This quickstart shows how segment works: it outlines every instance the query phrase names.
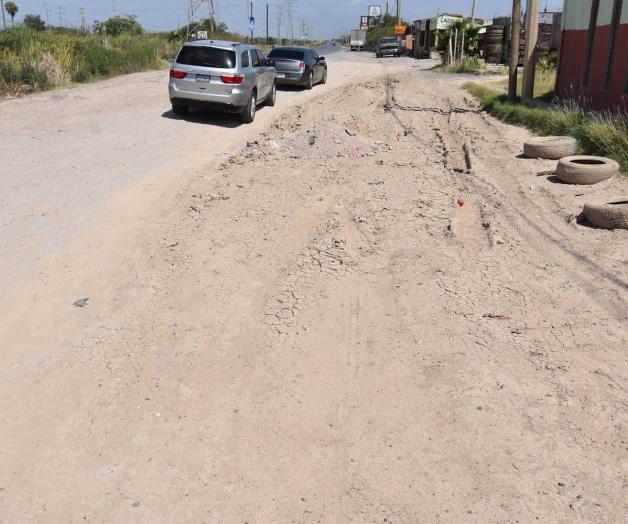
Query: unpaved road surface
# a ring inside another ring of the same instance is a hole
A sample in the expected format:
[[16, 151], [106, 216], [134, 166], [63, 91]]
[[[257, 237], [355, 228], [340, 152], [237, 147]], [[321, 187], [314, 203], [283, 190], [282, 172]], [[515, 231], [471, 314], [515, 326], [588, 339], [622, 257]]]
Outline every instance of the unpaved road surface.
[[[111, 144], [128, 143], [127, 162], [138, 148], [162, 177], [145, 177], [105, 195], [91, 219], [39, 261], [29, 260], [28, 245], [40, 250], [40, 239], [20, 238], [21, 281], [2, 302], [0, 394], [0, 522], [623, 522], [626, 514], [626, 387], [628, 231], [597, 231], [576, 219], [586, 199], [615, 195], [627, 189], [618, 179], [587, 188], [558, 184], [547, 174], [552, 162], [518, 158], [526, 131], [499, 123], [480, 112], [459, 88], [460, 78], [433, 74], [410, 60], [369, 61], [348, 54], [337, 59], [337, 70], [357, 78], [342, 87], [329, 86], [299, 99], [287, 112], [261, 111], [257, 127], [234, 130], [179, 120], [164, 120], [176, 133], [205, 135], [177, 154], [174, 133], [147, 128], [155, 147], [139, 146], [127, 129], [106, 137], [94, 163], [120, 168]], [[136, 98], [137, 113], [163, 110], [163, 94]], [[118, 86], [160, 76], [151, 74], [113, 81]], [[51, 103], [58, 116], [74, 91]], [[76, 126], [103, 125], [75, 114]], [[73, 300], [89, 296], [86, 308], [72, 307]], [[111, 121], [128, 118], [114, 108]], [[50, 167], [65, 161], [62, 149]], [[27, 205], [39, 205], [24, 192]]]

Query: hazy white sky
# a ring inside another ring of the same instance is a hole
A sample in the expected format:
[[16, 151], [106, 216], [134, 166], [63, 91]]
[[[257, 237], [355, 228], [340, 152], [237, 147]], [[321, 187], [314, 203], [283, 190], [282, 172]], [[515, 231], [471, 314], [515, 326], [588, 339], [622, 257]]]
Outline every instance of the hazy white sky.
[[[20, 21], [25, 14], [40, 14], [45, 19], [47, 14], [50, 25], [58, 25], [61, 20], [64, 25], [81, 26], [79, 8], [84, 7], [87, 20], [90, 24], [95, 20], [104, 20], [113, 14], [114, 10], [119, 14], [136, 14], [138, 19], [147, 30], [169, 30], [186, 23], [188, 0], [14, 0], [20, 9], [16, 21]], [[314, 38], [329, 38], [358, 26], [360, 15], [367, 15], [369, 0], [294, 0], [294, 36], [300, 36], [303, 20], [312, 29]], [[470, 14], [472, 0], [401, 0], [402, 15], [404, 19], [411, 20], [435, 15], [437, 11]], [[248, 25], [248, 4], [246, 0], [214, 0], [218, 19], [226, 23], [230, 29], [244, 33]], [[510, 13], [511, 0], [477, 0], [476, 14], [480, 17], [491, 18], [497, 15], [506, 15]], [[259, 35], [265, 35], [266, 19], [266, 1], [253, 0], [257, 27], [255, 33]], [[271, 36], [276, 36], [278, 6], [283, 0], [268, 0], [270, 11], [269, 23]], [[547, 0], [547, 8], [552, 10], [561, 8], [563, 0]], [[371, 5], [382, 5], [385, 10], [386, 2], [371, 1]], [[389, 1], [390, 12], [395, 11], [395, 1]], [[282, 33], [287, 34], [286, 20], [284, 16]], [[546, 3], [541, 0], [541, 9]]]

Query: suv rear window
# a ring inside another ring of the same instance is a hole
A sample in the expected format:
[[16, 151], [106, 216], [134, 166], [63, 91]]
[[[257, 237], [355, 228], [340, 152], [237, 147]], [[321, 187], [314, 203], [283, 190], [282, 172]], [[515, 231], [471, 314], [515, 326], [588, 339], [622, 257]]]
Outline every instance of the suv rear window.
[[385, 44], [389, 44], [393, 43], [397, 44], [398, 42], [399, 41], [395, 38], [382, 38], [380, 41], [380, 43]]
[[270, 58], [282, 58], [299, 60], [303, 60], [305, 55], [304, 51], [295, 50], [291, 50], [273, 49], [268, 56]]
[[177, 58], [176, 62], [180, 64], [198, 66], [231, 69], [236, 67], [236, 56], [234, 51], [223, 49], [209, 47], [187, 46], [183, 46]]

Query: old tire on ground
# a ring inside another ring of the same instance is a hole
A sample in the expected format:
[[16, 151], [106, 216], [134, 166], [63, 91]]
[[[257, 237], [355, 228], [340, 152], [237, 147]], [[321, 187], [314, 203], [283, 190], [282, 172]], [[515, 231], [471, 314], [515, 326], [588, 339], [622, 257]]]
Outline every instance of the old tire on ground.
[[586, 203], [583, 210], [584, 215], [591, 224], [595, 226], [607, 229], [628, 229], [628, 197], [611, 200], [605, 203]]
[[579, 155], [574, 156], [568, 156], [559, 160], [556, 171], [557, 178], [564, 183], [586, 185], [594, 184], [609, 178], [615, 174], [619, 169], [619, 164], [613, 160], [602, 157]]
[[524, 142], [524, 156], [531, 158], [558, 159], [575, 154], [577, 149], [577, 140], [569, 136], [547, 136], [543, 137], [534, 137]]

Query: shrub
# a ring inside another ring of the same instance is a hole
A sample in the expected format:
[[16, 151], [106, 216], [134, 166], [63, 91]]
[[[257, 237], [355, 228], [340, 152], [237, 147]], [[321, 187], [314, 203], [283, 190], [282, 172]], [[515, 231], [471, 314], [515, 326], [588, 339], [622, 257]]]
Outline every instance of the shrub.
[[46, 25], [40, 15], [26, 14], [23, 20], [23, 25], [28, 28], [38, 31], [42, 31], [45, 30]]
[[449, 73], [465, 73], [478, 74], [484, 72], [486, 68], [485, 64], [481, 62], [475, 57], [467, 57], [457, 63], [440, 66], [434, 69], [438, 71]]

